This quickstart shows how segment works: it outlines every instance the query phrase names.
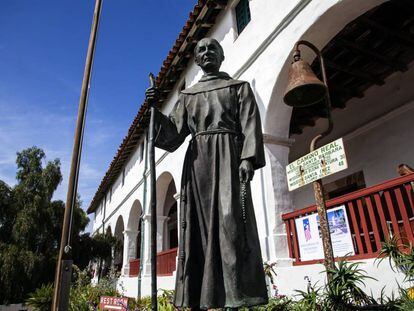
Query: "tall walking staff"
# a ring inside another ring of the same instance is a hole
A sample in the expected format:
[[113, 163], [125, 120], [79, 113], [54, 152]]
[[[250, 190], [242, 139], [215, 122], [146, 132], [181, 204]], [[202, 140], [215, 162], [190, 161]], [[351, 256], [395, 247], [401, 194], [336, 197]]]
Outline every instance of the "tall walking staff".
[[97, 37], [97, 33], [102, 5], [102, 0], [96, 0], [86, 60], [82, 85], [78, 109], [78, 113], [72, 155], [71, 166], [68, 184], [68, 189], [66, 201], [60, 246], [56, 270], [54, 288], [52, 307], [52, 311], [68, 311], [69, 296], [72, 266], [71, 239], [71, 231], [73, 212], [76, 201], [78, 180], [84, 130], [86, 116], [88, 95], [90, 86], [90, 81], [94, 55]]
[[[149, 150], [150, 172], [151, 194], [151, 311], [157, 311], [157, 264], [156, 260], [157, 252], [157, 243], [156, 238], [157, 226], [156, 203], [156, 183], [155, 160], [155, 148], [154, 144], [155, 134], [155, 101], [147, 104], [149, 104], [151, 108], [151, 113], [149, 129]], [[154, 76], [151, 72], [149, 75], [150, 81], [150, 87], [155, 90], [155, 80]]]

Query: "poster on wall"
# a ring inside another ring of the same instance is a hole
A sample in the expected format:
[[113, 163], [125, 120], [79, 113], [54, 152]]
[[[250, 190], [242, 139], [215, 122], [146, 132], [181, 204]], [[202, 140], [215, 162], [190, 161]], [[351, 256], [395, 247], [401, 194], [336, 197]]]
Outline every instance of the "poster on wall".
[[[319, 217], [316, 213], [295, 219], [301, 261], [323, 259], [323, 246], [320, 232]], [[347, 215], [346, 210], [344, 205], [335, 208], [329, 209], [327, 213], [334, 255], [336, 257], [340, 257], [355, 254]]]

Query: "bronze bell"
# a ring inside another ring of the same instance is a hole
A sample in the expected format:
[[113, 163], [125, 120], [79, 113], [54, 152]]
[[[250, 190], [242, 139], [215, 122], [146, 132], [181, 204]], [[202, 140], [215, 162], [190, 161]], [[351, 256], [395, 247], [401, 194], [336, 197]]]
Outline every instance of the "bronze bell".
[[294, 62], [293, 62], [289, 72], [289, 82], [283, 99], [286, 104], [293, 107], [304, 107], [313, 105], [321, 101], [326, 96], [327, 88], [325, 84], [320, 80], [316, 76], [308, 63], [300, 59]]

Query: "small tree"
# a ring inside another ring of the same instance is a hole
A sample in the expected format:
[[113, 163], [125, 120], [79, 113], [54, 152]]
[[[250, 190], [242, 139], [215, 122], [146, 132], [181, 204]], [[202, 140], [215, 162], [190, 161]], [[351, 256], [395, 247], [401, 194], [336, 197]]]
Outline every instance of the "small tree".
[[[44, 150], [36, 147], [32, 147], [17, 153], [16, 162], [17, 166], [17, 184], [12, 188], [0, 179], [0, 289], [0, 303], [20, 302], [26, 297], [27, 293], [32, 291], [39, 286], [53, 281], [65, 205], [61, 200], [52, 200], [53, 194], [62, 180], [59, 158], [46, 163]], [[72, 229], [73, 239], [73, 244], [80, 245], [80, 234], [85, 228], [89, 221], [85, 213], [80, 207], [81, 202], [78, 197], [75, 208]], [[85, 258], [89, 252], [84, 252]]]

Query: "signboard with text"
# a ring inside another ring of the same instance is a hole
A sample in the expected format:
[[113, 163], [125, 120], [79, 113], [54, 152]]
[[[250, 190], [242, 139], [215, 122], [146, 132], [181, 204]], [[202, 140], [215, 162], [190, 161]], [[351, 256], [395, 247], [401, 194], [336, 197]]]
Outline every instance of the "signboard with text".
[[128, 298], [123, 297], [119, 297], [101, 296], [100, 299], [99, 310], [112, 310], [127, 311], [128, 299]]
[[289, 192], [317, 180], [343, 170], [348, 167], [345, 151], [342, 138], [321, 147], [310, 153], [287, 165], [286, 170]]
[[[324, 258], [323, 247], [320, 230], [319, 216], [315, 213], [294, 220], [297, 231], [299, 249], [301, 261], [322, 259]], [[334, 257], [350, 256], [355, 254], [352, 238], [345, 206], [343, 205], [338, 207], [330, 209], [327, 212], [330, 232]]]

